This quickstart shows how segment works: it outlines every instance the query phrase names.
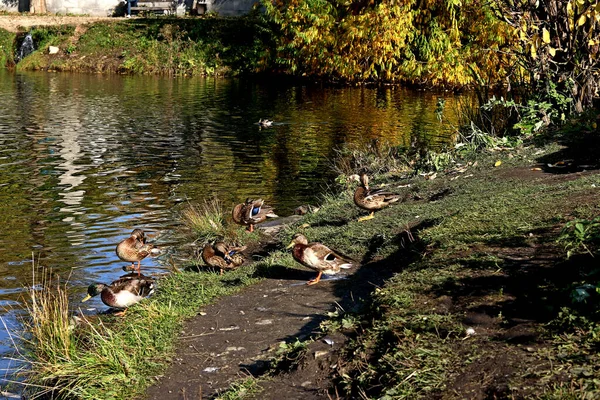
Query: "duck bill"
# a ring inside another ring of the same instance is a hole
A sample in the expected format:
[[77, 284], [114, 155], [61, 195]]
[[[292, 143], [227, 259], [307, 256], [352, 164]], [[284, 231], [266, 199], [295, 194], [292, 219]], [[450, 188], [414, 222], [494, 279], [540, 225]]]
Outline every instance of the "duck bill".
[[293, 241], [285, 248], [288, 249], [292, 248], [295, 244], [295, 242]]
[[85, 302], [92, 298], [92, 296], [88, 294], [87, 293], [86, 297], [81, 300], [81, 302]]

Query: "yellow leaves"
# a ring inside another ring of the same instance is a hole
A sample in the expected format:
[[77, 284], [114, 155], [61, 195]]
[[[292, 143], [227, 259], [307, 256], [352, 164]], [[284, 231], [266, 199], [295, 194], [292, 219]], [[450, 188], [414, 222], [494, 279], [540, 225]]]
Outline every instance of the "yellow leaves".
[[550, 39], [550, 35], [549, 31], [545, 28], [543, 28], [543, 30], [542, 39], [545, 44], [549, 44], [551, 40]]
[[556, 49], [555, 49], [551, 47], [549, 47], [548, 50], [550, 55], [553, 57], [556, 55]]
[[582, 14], [579, 18], [577, 22], [577, 25], [580, 26], [584, 25], [587, 19], [586, 15], [584, 14]]
[[535, 34], [531, 40], [530, 47], [530, 53], [532, 58], [536, 58], [537, 56], [537, 50], [539, 47], [540, 42], [540, 38], [538, 34]]
[[503, 161], [499, 160], [495, 162], [494, 167], [497, 167], [501, 165], [503, 163], [501, 162]]

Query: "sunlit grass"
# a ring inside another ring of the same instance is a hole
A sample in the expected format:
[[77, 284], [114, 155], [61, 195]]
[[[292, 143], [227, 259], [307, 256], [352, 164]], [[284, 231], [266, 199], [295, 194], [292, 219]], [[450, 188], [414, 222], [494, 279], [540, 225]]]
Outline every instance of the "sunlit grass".
[[55, 279], [51, 281], [47, 279], [33, 286], [29, 294], [24, 330], [26, 352], [21, 355], [21, 361], [29, 366], [20, 373], [22, 384], [26, 385], [29, 398], [41, 398], [49, 394], [55, 399], [117, 399], [132, 398], [141, 393], [166, 366], [180, 328], [185, 319], [197, 314], [198, 308], [211, 302], [216, 298], [234, 293], [243, 287], [257, 282], [254, 267], [250, 266], [229, 272], [222, 276], [209, 272], [187, 272], [173, 273], [157, 281], [158, 288], [155, 295], [130, 308], [124, 317], [109, 315], [72, 317], [72, 309], [78, 305], [70, 303], [66, 284]]
[[183, 224], [190, 230], [192, 235], [200, 243], [212, 241], [217, 239], [221, 240], [236, 241], [240, 235], [238, 234], [239, 228], [231, 222], [229, 216], [231, 211], [224, 209], [222, 202], [216, 198], [211, 198], [198, 205], [190, 204], [181, 213]]

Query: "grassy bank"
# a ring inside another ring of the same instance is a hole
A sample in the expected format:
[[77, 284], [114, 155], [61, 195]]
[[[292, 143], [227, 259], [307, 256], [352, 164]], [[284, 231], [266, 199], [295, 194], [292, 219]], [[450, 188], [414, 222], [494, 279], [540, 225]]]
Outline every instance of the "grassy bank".
[[[311, 240], [322, 241], [358, 258], [364, 266], [350, 279], [356, 283], [379, 276], [382, 283], [367, 300], [364, 310], [345, 312], [323, 325], [324, 333], [341, 332], [347, 337], [346, 347], [324, 367], [334, 383], [328, 395], [359, 399], [504, 398], [585, 399], [600, 396], [597, 344], [600, 302], [597, 293], [598, 269], [591, 254], [567, 257], [563, 228], [572, 228], [566, 239], [569, 244], [583, 236], [597, 245], [599, 236], [596, 216], [600, 210], [600, 176], [596, 171], [582, 172], [597, 150], [598, 144], [593, 133], [582, 142], [575, 140], [565, 145], [550, 144], [539, 147], [521, 147], [480, 154], [476, 165], [454, 167], [432, 180], [420, 176], [402, 179], [390, 174], [380, 176], [377, 182], [397, 191], [409, 183], [409, 199], [403, 203], [379, 212], [373, 221], [357, 222], [360, 211], [353, 205], [349, 190], [331, 198], [317, 213], [307, 216], [298, 224], [309, 224], [302, 230]], [[312, 353], [309, 349], [304, 360], [292, 357], [306, 376], [306, 368], [315, 368], [314, 377], [324, 373], [312, 360]], [[293, 373], [275, 368], [270, 377], [293, 380]], [[574, 229], [573, 218], [583, 222]], [[354, 286], [350, 281], [344, 290], [351, 291]], [[587, 253], [589, 248], [578, 246], [582, 253]]]
[[[33, 37], [36, 51], [17, 64], [17, 70], [39, 70], [150, 74], [185, 75], [221, 75], [254, 72], [258, 67], [263, 57], [269, 38], [262, 33], [259, 22], [253, 15], [239, 18], [160, 18], [136, 19], [114, 22], [99, 22], [88, 25], [40, 27], [34, 28], [29, 31]], [[15, 54], [20, 44], [15, 35], [0, 30], [1, 49], [10, 49], [9, 54]], [[48, 51], [49, 46], [59, 47], [59, 53], [50, 55]], [[2, 65], [14, 64], [12, 56], [6, 58]]]
[[[351, 398], [459, 398], [486, 397], [593, 398], [600, 393], [598, 385], [598, 300], [593, 293], [585, 302], [576, 302], [574, 296], [595, 269], [589, 258], [568, 257], [563, 245], [556, 242], [564, 225], [575, 218], [593, 219], [600, 210], [600, 176], [595, 171], [581, 172], [599, 150], [593, 133], [576, 142], [572, 134], [561, 146], [553, 141], [543, 146], [494, 147], [466, 154], [449, 153], [446, 158], [458, 160], [435, 172], [412, 174], [401, 164], [372, 177], [374, 186], [384, 184], [389, 190], [406, 193], [404, 202], [380, 211], [372, 221], [357, 222], [364, 213], [352, 203], [352, 187], [340, 178], [340, 187], [326, 198], [319, 210], [281, 232], [272, 248], [278, 248], [261, 261], [221, 276], [213, 272], [189, 270], [172, 274], [160, 280], [158, 294], [129, 310], [126, 319], [103, 316], [85, 321], [73, 329], [59, 325], [58, 345], [43, 343], [45, 335], [31, 340], [29, 384], [45, 386], [59, 398], [131, 398], [140, 394], [166, 366], [183, 320], [196, 315], [200, 307], [269, 275], [270, 266], [298, 267], [283, 247], [294, 233], [301, 230], [311, 241], [321, 241], [360, 260], [362, 268], [342, 286], [377, 278], [378, 286], [366, 299], [363, 309], [346, 312], [323, 326], [345, 334], [348, 340], [334, 369], [328, 370], [337, 392]], [[214, 228], [229, 236], [243, 237], [236, 231], [222, 230], [219, 207], [209, 202], [187, 215], [194, 237], [209, 238]], [[246, 379], [231, 390], [231, 398], [260, 391], [261, 380]], [[201, 218], [209, 214], [212, 223]], [[369, 170], [368, 161], [360, 167]]]

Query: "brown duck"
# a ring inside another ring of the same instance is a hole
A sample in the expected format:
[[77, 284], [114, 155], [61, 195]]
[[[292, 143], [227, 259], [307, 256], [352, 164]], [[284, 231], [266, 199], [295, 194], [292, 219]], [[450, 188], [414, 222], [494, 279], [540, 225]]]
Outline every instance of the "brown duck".
[[368, 182], [369, 180], [367, 174], [361, 174], [359, 179], [361, 184], [354, 192], [354, 201], [357, 206], [371, 212], [369, 216], [359, 218], [358, 221], [363, 221], [375, 218], [374, 217], [374, 211], [379, 210], [387, 206], [400, 200], [401, 196], [397, 194], [380, 189], [370, 189]]
[[313, 279], [307, 282], [308, 285], [313, 285], [319, 282], [323, 273], [327, 275], [332, 275], [337, 273], [342, 269], [347, 269], [354, 266], [354, 260], [337, 252], [322, 244], [317, 242], [308, 243], [307, 238], [301, 234], [295, 234], [288, 248], [293, 248], [292, 253], [294, 259], [303, 265], [318, 272], [318, 275]]
[[[155, 249], [154, 245], [146, 243], [146, 239], [144, 231], [140, 229], [134, 229], [129, 238], [123, 240], [116, 246], [116, 254], [121, 260], [132, 263], [130, 268], [134, 268], [140, 276], [141, 266], [141, 260], [148, 256]], [[137, 261], [137, 268], [133, 267]]]
[[248, 198], [244, 203], [237, 204], [232, 211], [232, 217], [235, 222], [240, 225], [246, 225], [251, 233], [254, 229], [254, 225], [263, 222], [268, 218], [274, 218], [279, 217], [273, 213], [272, 207], [265, 204], [263, 199], [252, 199]]
[[[108, 285], [100, 283], [91, 284], [88, 288], [87, 295], [81, 302], [84, 302], [97, 295], [100, 295], [102, 301], [106, 306], [124, 310], [128, 307], [140, 301], [154, 292], [155, 288], [155, 283], [152, 278], [132, 273], [122, 276]], [[120, 315], [123, 315], [125, 311], [121, 311]]]
[[202, 258], [205, 263], [212, 267], [220, 268], [220, 274], [222, 275], [224, 270], [232, 270], [241, 265], [244, 261], [244, 255], [241, 253], [246, 247], [235, 247], [226, 245], [223, 241], [218, 241], [213, 244], [207, 243], [202, 250]]

